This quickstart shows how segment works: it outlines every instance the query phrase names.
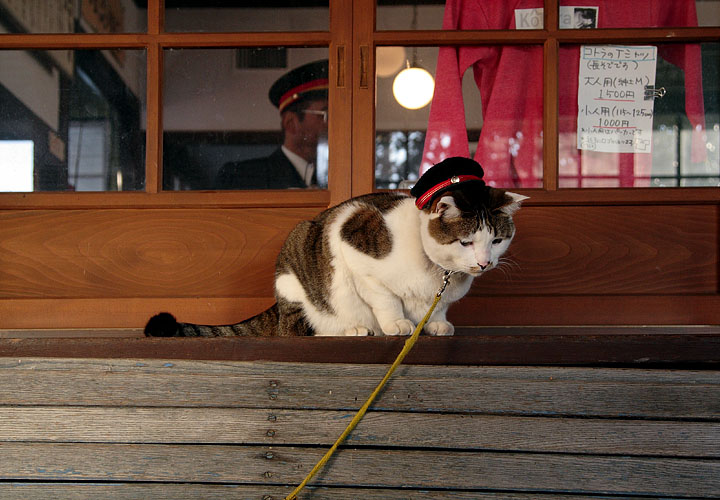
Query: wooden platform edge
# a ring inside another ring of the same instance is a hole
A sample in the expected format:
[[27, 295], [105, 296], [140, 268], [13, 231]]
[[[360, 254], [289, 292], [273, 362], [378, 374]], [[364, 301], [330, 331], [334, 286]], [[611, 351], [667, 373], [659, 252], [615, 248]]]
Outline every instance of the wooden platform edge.
[[[409, 364], [438, 365], [510, 365], [615, 366], [619, 367], [720, 369], [720, 333], [705, 334], [694, 333], [678, 334], [623, 334], [505, 335], [499, 334], [444, 337], [421, 337], [405, 361]], [[206, 339], [122, 338], [32, 338], [0, 339], [0, 357], [110, 358], [189, 359], [198, 360], [381, 364], [390, 364], [402, 348], [406, 338], [382, 337], [357, 338], [347, 337], [307, 337], [295, 338], [269, 337], [253, 338], [239, 337]]]

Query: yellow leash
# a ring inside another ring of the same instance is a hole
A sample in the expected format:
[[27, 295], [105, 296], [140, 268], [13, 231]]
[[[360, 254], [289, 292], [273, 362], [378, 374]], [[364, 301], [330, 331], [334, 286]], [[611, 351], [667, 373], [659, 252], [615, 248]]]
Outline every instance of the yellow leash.
[[403, 348], [389, 369], [384, 377], [366, 401], [340, 436], [299, 485], [284, 500], [296, 500], [298, 494], [327, 462], [335, 452], [339, 446], [353, 430], [364, 416], [370, 406], [397, 368], [402, 362], [414, 345], [426, 323], [440, 300], [442, 295], [446, 288], [450, 277], [454, 273], [451, 271], [445, 271], [441, 288], [438, 291], [433, 303], [424, 317], [417, 326], [413, 333], [406, 341]]

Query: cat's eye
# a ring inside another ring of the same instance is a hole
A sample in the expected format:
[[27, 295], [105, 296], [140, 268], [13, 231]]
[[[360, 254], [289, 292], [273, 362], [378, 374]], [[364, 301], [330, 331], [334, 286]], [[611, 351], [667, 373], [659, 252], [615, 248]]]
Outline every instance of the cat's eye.
[[470, 246], [474, 243], [471, 241], [460, 241], [461, 245], [465, 247]]
[[492, 242], [493, 245], [497, 245], [501, 243], [502, 243], [503, 239], [501, 238], [495, 238]]

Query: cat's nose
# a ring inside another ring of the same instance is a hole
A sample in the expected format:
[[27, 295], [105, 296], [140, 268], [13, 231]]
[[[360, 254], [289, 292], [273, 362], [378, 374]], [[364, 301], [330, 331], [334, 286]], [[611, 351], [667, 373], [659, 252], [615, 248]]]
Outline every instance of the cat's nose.
[[482, 263], [478, 262], [478, 265], [483, 272], [489, 265], [489, 262]]

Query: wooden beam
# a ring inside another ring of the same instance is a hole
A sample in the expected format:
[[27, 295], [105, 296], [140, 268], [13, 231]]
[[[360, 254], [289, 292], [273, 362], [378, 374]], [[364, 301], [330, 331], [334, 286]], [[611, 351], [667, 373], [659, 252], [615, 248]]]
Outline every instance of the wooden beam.
[[[515, 333], [445, 337], [421, 337], [406, 360], [408, 364], [443, 365], [570, 365], [578, 366], [692, 367], [717, 369], [720, 365], [720, 332], [715, 328], [702, 329], [694, 328], [686, 334], [671, 333], [659, 334], [628, 333], [624, 334], [571, 333], [556, 335], [532, 335]], [[273, 337], [253, 338], [239, 337], [210, 339], [112, 338], [46, 338], [0, 339], [0, 357], [21, 358], [30, 357], [79, 358], [132, 358], [177, 359], [332, 363], [388, 364], [394, 361], [406, 338], [388, 337], [311, 337], [291, 338]]]

